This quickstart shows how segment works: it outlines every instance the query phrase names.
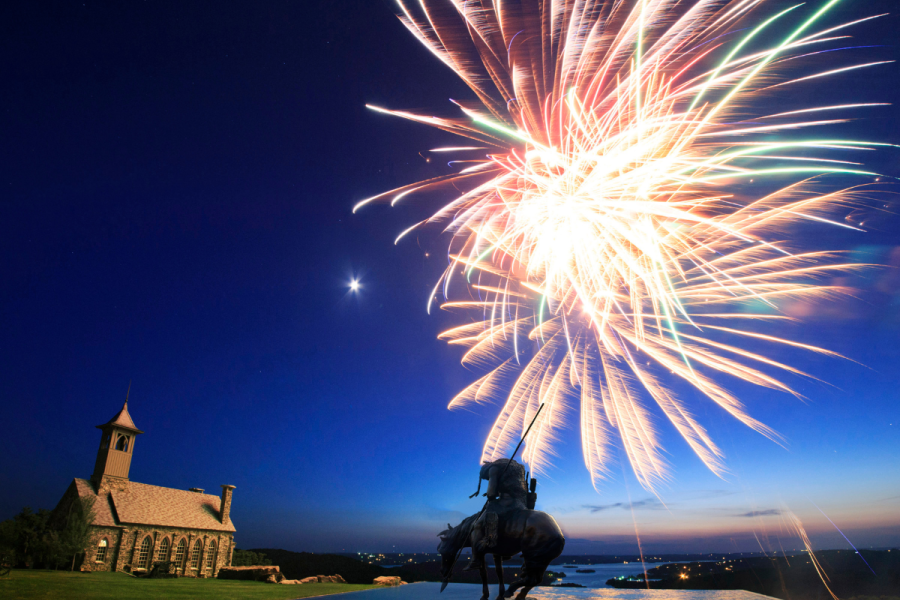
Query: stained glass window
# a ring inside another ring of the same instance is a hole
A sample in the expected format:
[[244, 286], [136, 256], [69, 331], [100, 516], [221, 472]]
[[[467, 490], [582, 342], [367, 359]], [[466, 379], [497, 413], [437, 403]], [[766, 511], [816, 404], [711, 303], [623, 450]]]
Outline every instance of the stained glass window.
[[96, 557], [95, 560], [98, 562], [104, 562], [106, 559], [108, 545], [108, 541], [105, 538], [99, 541]]
[[175, 563], [178, 568], [183, 568], [185, 559], [186, 549], [186, 542], [183, 537], [176, 548]]
[[161, 541], [160, 546], [158, 552], [158, 560], [163, 561], [167, 560], [168, 556], [169, 549], [170, 543], [167, 537]]
[[193, 548], [191, 555], [191, 569], [197, 569], [199, 565], [200, 554], [202, 549], [202, 545], [201, 540], [197, 540]]
[[152, 539], [148, 534], [144, 539], [140, 547], [138, 558], [136, 564], [138, 568], [148, 568], [151, 548], [152, 544]]
[[206, 558], [206, 568], [211, 569], [215, 563], [216, 545], [215, 540], [211, 541], [207, 551]]

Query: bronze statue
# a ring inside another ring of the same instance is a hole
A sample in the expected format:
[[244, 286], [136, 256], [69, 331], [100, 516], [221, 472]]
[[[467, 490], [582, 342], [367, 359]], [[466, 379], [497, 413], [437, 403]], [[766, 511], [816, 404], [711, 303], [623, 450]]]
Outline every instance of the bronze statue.
[[[565, 538], [553, 517], [541, 511], [515, 507], [499, 516], [497, 543], [486, 551], [492, 552], [499, 585], [497, 599], [510, 598], [521, 587], [517, 600], [524, 600], [530, 590], [541, 582], [548, 564], [562, 553], [565, 543]], [[478, 513], [467, 518], [454, 528], [448, 524], [448, 529], [439, 534], [441, 541], [437, 548], [442, 557], [441, 575], [444, 589], [449, 582], [453, 568], [463, 548], [473, 547], [473, 533], [475, 522], [482, 516]], [[509, 589], [505, 591], [502, 562], [521, 552], [524, 565], [521, 577], [511, 583]], [[482, 600], [487, 600], [490, 596], [487, 581], [487, 572], [483, 559], [479, 566], [483, 587]]]
[[505, 515], [513, 510], [526, 508], [528, 493], [526, 486], [526, 473], [524, 467], [513, 459], [501, 459], [493, 462], [487, 462], [481, 467], [478, 489], [475, 494], [479, 493], [482, 479], [488, 481], [488, 488], [485, 495], [488, 499], [485, 507], [472, 526], [471, 538], [473, 559], [463, 570], [473, 570], [482, 568], [485, 553], [497, 545], [499, 520], [501, 515]]
[[[455, 564], [464, 548], [472, 548], [473, 560], [464, 570], [479, 569], [484, 590], [481, 600], [488, 600], [489, 594], [484, 554], [492, 553], [499, 582], [498, 600], [511, 597], [521, 587], [517, 600], [523, 600], [531, 589], [540, 583], [549, 563], [563, 552], [565, 539], [558, 525], [550, 515], [534, 509], [536, 498], [536, 479], [531, 479], [530, 491], [526, 485], [527, 475], [523, 466], [511, 458], [487, 462], [481, 467], [478, 489], [471, 497], [479, 494], [482, 480], [488, 480], [487, 501], [482, 511], [465, 519], [456, 528], [448, 524], [448, 529], [439, 534], [441, 540], [437, 548], [442, 557], [442, 592], [449, 582]], [[505, 591], [502, 562], [521, 552], [524, 565], [522, 576], [511, 583], [509, 589]], [[513, 455], [515, 455], [531, 428], [530, 424]], [[532, 423], [540, 413], [540, 408]]]

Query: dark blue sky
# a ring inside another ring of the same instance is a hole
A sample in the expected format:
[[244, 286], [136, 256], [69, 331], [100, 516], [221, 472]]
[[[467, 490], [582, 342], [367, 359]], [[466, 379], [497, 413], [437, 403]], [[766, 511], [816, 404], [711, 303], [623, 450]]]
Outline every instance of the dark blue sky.
[[[141, 429], [130, 474], [135, 481], [180, 488], [237, 485], [233, 512], [239, 545], [311, 550], [432, 550], [436, 530], [481, 506], [466, 499], [476, 483], [477, 463], [495, 408], [450, 414], [444, 406], [473, 376], [458, 364], [459, 352], [434, 339], [449, 317], [425, 314], [425, 299], [443, 267], [443, 240], [429, 236], [392, 245], [397, 233], [438, 206], [439, 197], [351, 214], [353, 204], [366, 196], [449, 170], [419, 154], [454, 138], [369, 111], [365, 104], [452, 114], [447, 98], [472, 95], [404, 30], [387, 2], [283, 2], [9, 3], [0, 6], [0, 369], [0, 487], [0, 518], [9, 518], [24, 505], [52, 508], [73, 477], [90, 476], [102, 424], [119, 409], [132, 379], [130, 412]], [[796, 336], [828, 346], [868, 366], [811, 357], [786, 357], [838, 387], [800, 383], [811, 403], [737, 387], [758, 417], [789, 437], [786, 451], [706, 407], [697, 410], [727, 453], [734, 476], [725, 483], [710, 475], [673, 435], [669, 447], [677, 480], [663, 496], [670, 510], [660, 510], [628, 475], [620, 475], [598, 497], [579, 462], [577, 430], [561, 448], [558, 470], [541, 485], [541, 507], [558, 515], [575, 551], [632, 551], [634, 524], [620, 503], [636, 500], [642, 536], [662, 550], [744, 549], [758, 525], [740, 515], [788, 506], [803, 517], [811, 499], [873, 545], [900, 544], [900, 432], [898, 279], [883, 271], [856, 280], [862, 300], [829, 307]], [[896, 65], [844, 80], [834, 96], [862, 101], [897, 101]], [[900, 265], [896, 224], [883, 223], [883, 231], [835, 240], [870, 260]], [[881, 141], [900, 141], [898, 111], [891, 107], [853, 126], [852, 133]], [[888, 44], [900, 25], [894, 15], [858, 30], [858, 44]], [[873, 14], [890, 1], [848, 4], [834, 19]], [[869, 162], [875, 171], [900, 173], [899, 153], [887, 151]], [[867, 50], [875, 57], [897, 58], [896, 47]], [[362, 281], [359, 295], [347, 294], [351, 277]], [[839, 541], [821, 527], [822, 544], [837, 546]]]

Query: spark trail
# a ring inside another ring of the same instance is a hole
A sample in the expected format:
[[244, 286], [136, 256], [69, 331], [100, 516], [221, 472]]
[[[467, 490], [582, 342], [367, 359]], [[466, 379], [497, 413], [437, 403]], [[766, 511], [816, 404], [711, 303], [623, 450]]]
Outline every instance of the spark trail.
[[875, 175], [859, 164], [858, 155], [888, 144], [843, 138], [830, 132], [859, 112], [881, 104], [828, 102], [827, 88], [817, 105], [763, 110], [772, 94], [802, 86], [822, 86], [848, 70], [883, 68], [882, 62], [834, 63], [824, 70], [784, 75], [847, 39], [847, 32], [867, 19], [824, 26], [837, 0], [770, 10], [766, 0], [424, 0], [399, 3], [399, 18], [412, 34], [472, 89], [478, 101], [454, 101], [462, 116], [447, 119], [376, 107], [369, 108], [455, 133], [467, 141], [431, 152], [463, 153], [460, 170], [362, 200], [353, 210], [373, 202], [399, 203], [425, 191], [445, 190], [454, 196], [431, 217], [405, 230], [397, 240], [420, 228], [438, 224], [450, 234], [449, 263], [428, 304], [442, 295], [441, 307], [481, 317], [439, 334], [441, 339], [466, 348], [462, 363], [488, 371], [449, 402], [451, 408], [497, 400], [503, 405], [483, 448], [483, 461], [501, 458], [543, 403], [547, 405], [522, 455], [536, 472], [547, 467], [567, 417], [577, 410], [584, 460], [596, 488], [609, 473], [613, 444], [620, 443], [641, 485], [653, 492], [669, 478], [656, 421], [660, 412], [714, 473], [725, 473], [724, 454], [674, 389], [686, 383], [753, 430], [778, 441], [778, 433], [754, 418], [721, 380], [730, 378], [798, 396], [782, 378], [805, 373], [744, 346], [765, 342], [831, 356], [835, 353], [759, 329], [759, 324], [788, 319], [777, 311], [784, 302], [833, 296], [846, 291], [828, 280], [862, 266], [843, 262], [839, 252], [795, 247], [790, 241], [799, 224], [858, 229], [833, 216], [861, 203]]

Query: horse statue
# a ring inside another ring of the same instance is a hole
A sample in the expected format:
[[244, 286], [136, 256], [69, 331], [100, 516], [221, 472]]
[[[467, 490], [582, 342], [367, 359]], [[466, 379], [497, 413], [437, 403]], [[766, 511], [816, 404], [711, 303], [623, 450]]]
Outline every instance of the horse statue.
[[[511, 597], [520, 589], [515, 600], [524, 600], [531, 589], [540, 584], [550, 562], [562, 554], [566, 539], [553, 517], [541, 511], [525, 509], [517, 509], [508, 513], [500, 520], [498, 541], [491, 549], [499, 582], [498, 600]], [[456, 528], [448, 524], [448, 529], [438, 534], [441, 540], [437, 550], [442, 556], [441, 574], [443, 591], [449, 582], [455, 564], [463, 548], [472, 547], [472, 529], [481, 512], [464, 519]], [[524, 564], [522, 576], [511, 583], [508, 589], [504, 589], [503, 569], [502, 562], [521, 552]], [[482, 563], [479, 569], [483, 586], [482, 600], [488, 600], [490, 596], [488, 587], [486, 566]]]

